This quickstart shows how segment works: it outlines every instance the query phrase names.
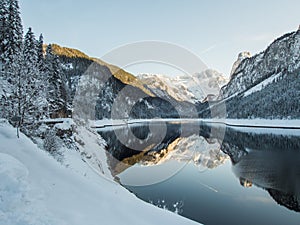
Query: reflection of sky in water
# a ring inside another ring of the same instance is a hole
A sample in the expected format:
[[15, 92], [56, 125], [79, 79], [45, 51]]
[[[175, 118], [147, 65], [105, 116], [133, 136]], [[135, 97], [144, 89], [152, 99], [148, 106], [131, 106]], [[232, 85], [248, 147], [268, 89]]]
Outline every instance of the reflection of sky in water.
[[178, 173], [178, 172], [184, 168], [187, 163], [174, 161], [169, 161], [162, 164], [151, 166], [143, 166], [137, 165], [137, 164], [129, 168], [119, 175], [117, 176], [121, 179], [121, 183], [125, 185], [129, 185], [142, 186], [149, 184], [153, 184], [162, 182], [172, 177]]
[[163, 199], [168, 208], [172, 208], [171, 205], [175, 202], [183, 202], [181, 215], [205, 224], [289, 224], [299, 224], [300, 214], [289, 210], [277, 204], [269, 195], [265, 190], [254, 186], [250, 188], [246, 188], [240, 185], [239, 180], [231, 171], [232, 163], [228, 160], [225, 164], [211, 170], [207, 170], [204, 172], [199, 172], [193, 164], [189, 164], [177, 174], [170, 179], [160, 183], [151, 186], [137, 187], [127, 187], [139, 197], [148, 202], [156, 202]]

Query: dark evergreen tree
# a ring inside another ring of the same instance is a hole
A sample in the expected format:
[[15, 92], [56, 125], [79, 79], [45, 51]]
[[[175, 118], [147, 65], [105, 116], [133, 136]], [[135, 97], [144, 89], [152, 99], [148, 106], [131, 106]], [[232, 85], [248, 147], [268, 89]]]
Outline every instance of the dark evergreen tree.
[[[46, 72], [46, 65], [44, 54], [44, 47], [43, 36], [44, 35], [40, 34], [39, 39], [36, 44], [37, 52], [37, 67], [39, 72], [39, 76], [38, 78], [40, 82], [40, 90], [44, 91], [43, 92], [40, 96], [42, 96], [44, 101], [43, 107], [43, 115], [48, 117], [49, 116], [48, 103], [46, 99], [47, 99], [48, 83], [48, 78]], [[48, 113], [44, 113], [45, 111]]]
[[37, 43], [37, 51], [38, 63], [40, 71], [43, 72], [44, 68], [44, 53], [43, 44], [44, 46], [43, 36], [44, 35], [40, 34], [39, 39]]
[[28, 82], [27, 84], [29, 89], [28, 91], [30, 95], [33, 95], [31, 101], [30, 106], [27, 110], [35, 119], [39, 119], [46, 116], [46, 111], [47, 105], [45, 92], [47, 86], [39, 68], [39, 51], [37, 47], [37, 41], [30, 27], [27, 33], [26, 32], [24, 43], [23, 60], [23, 65], [24, 79]]
[[1, 105], [4, 109], [1, 113], [3, 117], [11, 119], [15, 115], [20, 115], [21, 101], [19, 97], [21, 92], [21, 83], [22, 57], [23, 31], [21, 21], [19, 9], [18, 2], [17, 0], [1, 0], [0, 6], [1, 34], [0, 46], [1, 50], [1, 77], [6, 86], [7, 95], [3, 96], [1, 100]]
[[4, 48], [6, 41], [7, 26], [8, 14], [8, 1], [6, 0], [1, 0], [0, 3], [0, 59], [1, 67], [4, 62]]
[[12, 63], [18, 56], [21, 52], [23, 40], [23, 31], [20, 14], [19, 9], [18, 1], [16, 0], [8, 0], [8, 13], [6, 22], [4, 38], [3, 55], [3, 59], [7, 67], [10, 67]]
[[[24, 50], [23, 48], [24, 63], [28, 65], [27, 67], [28, 73], [32, 71], [29, 70], [35, 70], [37, 66], [38, 62], [38, 56], [37, 41], [36, 41], [34, 33], [33, 33], [31, 28], [29, 28], [28, 31], [25, 36], [24, 41]], [[35, 73], [34, 75], [36, 75]]]
[[47, 46], [46, 53], [46, 60], [45, 65], [46, 73], [48, 80], [48, 93], [47, 100], [49, 104], [49, 113], [51, 118], [64, 117], [66, 116], [67, 104], [66, 81], [66, 80], [62, 72], [61, 64], [59, 60], [58, 56], [54, 55], [52, 50], [52, 46], [51, 44]]
[[8, 118], [19, 118], [18, 125], [27, 134], [30, 128], [35, 126], [37, 121], [47, 116], [47, 103], [45, 93], [44, 82], [41, 78], [38, 66], [37, 41], [30, 27], [25, 36], [23, 48], [21, 54], [16, 55], [13, 62], [10, 66], [11, 75], [8, 80], [12, 87], [12, 92], [8, 100]]

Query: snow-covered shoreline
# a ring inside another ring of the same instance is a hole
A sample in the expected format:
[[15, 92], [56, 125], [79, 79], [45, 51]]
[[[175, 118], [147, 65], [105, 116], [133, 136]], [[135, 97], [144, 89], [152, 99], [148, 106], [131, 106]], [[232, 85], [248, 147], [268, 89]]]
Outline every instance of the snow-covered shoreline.
[[0, 154], [0, 225], [14, 225], [18, 224], [27, 225], [66, 225], [70, 224], [74, 225], [123, 224], [135, 224], [139, 225], [148, 224], [199, 224], [195, 222], [179, 216], [175, 214], [146, 203], [142, 201], [115, 182], [109, 179], [105, 179], [93, 170], [88, 164], [83, 161], [79, 152], [75, 152], [70, 150], [66, 152], [66, 157], [69, 166], [65, 167], [56, 161], [47, 153], [38, 148], [32, 141], [23, 134], [17, 140], [15, 129], [3, 121], [0, 122], [0, 144], [1, 142]]
[[183, 123], [188, 122], [203, 122], [213, 124], [221, 124], [229, 126], [239, 127], [258, 128], [275, 128], [300, 129], [300, 119], [294, 120], [282, 120], [276, 119], [272, 120], [266, 119], [203, 119], [175, 118], [171, 118], [165, 119], [160, 118], [156, 119], [145, 119], [113, 120], [107, 119], [103, 120], [93, 121], [90, 122], [90, 126], [93, 128], [101, 128], [113, 126], [121, 126], [129, 124], [134, 124], [152, 122], [179, 122]]
[[211, 120], [203, 120], [203, 121], [211, 123], [222, 123], [228, 126], [244, 127], [263, 128], [286, 128], [290, 129], [294, 128], [296, 129], [300, 129], [300, 120], [282, 120], [276, 119], [272, 120], [266, 119], [224, 119], [226, 120], [218, 119], [213, 119]]

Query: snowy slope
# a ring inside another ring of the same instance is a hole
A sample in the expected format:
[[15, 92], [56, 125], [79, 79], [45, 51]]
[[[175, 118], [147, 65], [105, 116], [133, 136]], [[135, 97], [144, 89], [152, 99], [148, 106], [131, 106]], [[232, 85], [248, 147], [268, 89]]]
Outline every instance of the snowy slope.
[[275, 74], [261, 82], [255, 86], [251, 88], [245, 92], [243, 94], [244, 98], [245, 97], [253, 93], [261, 90], [266, 86], [274, 81], [283, 74], [281, 73], [277, 74]]
[[[22, 134], [20, 139], [16, 139], [16, 134], [15, 129], [2, 120], [0, 123], [0, 144], [1, 142], [0, 154], [0, 225], [41, 225], [48, 224], [62, 225], [123, 224], [197, 224], [194, 222], [148, 204], [139, 200], [133, 195], [116, 183], [100, 176], [88, 167], [89, 166], [73, 153], [73, 161], [70, 156], [68, 159], [73, 168], [68, 168], [64, 167], [47, 154], [39, 149], [26, 137]], [[82, 175], [83, 171], [85, 176]]]

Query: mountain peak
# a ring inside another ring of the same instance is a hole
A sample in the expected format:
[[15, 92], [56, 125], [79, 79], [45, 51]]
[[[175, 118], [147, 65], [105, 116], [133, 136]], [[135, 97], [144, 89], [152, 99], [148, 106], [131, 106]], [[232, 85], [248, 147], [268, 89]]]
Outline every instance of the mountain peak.
[[230, 80], [232, 75], [233, 75], [240, 64], [244, 59], [249, 58], [251, 57], [251, 53], [247, 51], [245, 51], [238, 54], [238, 59], [234, 62], [230, 75]]
[[178, 101], [186, 101], [192, 103], [202, 101], [206, 98], [208, 94], [212, 94], [216, 95], [219, 93], [220, 87], [226, 84], [228, 80], [222, 74], [215, 70], [211, 69], [208, 69], [201, 72], [193, 74], [192, 77], [186, 74], [173, 77], [168, 77], [163, 75], [153, 74], [140, 74], [138, 77], [149, 89], [159, 97], [166, 98], [166, 96], [170, 96]]

